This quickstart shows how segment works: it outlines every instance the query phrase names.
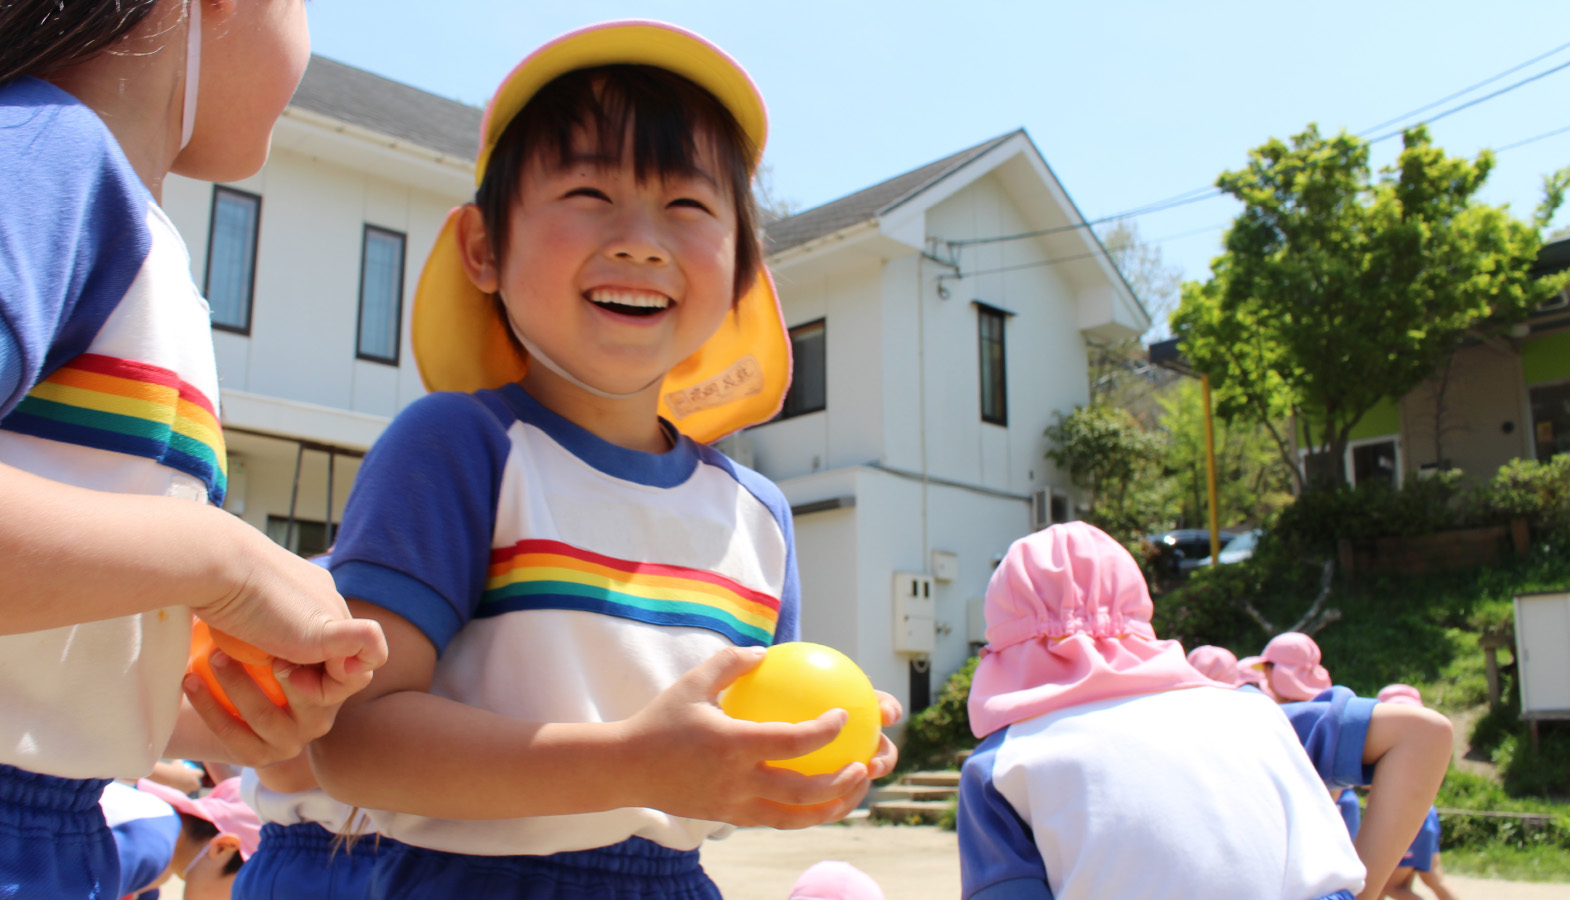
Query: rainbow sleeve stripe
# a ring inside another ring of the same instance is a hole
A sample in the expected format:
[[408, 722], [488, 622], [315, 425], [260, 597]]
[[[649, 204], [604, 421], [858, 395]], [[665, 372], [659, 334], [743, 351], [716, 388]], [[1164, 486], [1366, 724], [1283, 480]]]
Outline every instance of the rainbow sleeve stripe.
[[94, 354], [80, 354], [35, 386], [5, 418], [0, 428], [18, 433], [151, 459], [204, 482], [211, 503], [221, 505], [225, 494], [227, 462], [223, 435], [212, 402], [172, 371], [149, 364]]
[[779, 600], [704, 570], [616, 559], [555, 541], [533, 539], [493, 550], [488, 580], [476, 618], [526, 610], [565, 609], [595, 612], [658, 625], [699, 627], [718, 632], [741, 646], [768, 646], [772, 641], [779, 613]]

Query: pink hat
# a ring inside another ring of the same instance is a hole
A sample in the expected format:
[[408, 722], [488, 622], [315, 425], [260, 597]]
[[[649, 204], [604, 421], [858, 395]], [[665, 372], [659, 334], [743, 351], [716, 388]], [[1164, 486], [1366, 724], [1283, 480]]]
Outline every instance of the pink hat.
[[1042, 530], [1015, 542], [991, 578], [985, 600], [988, 643], [975, 670], [969, 697], [971, 731], [979, 738], [1015, 722], [1060, 709], [1101, 700], [1200, 686], [1219, 686], [1188, 663], [1178, 642], [1157, 640], [1150, 623], [1153, 606], [1143, 574], [1127, 550], [1103, 531], [1082, 522], [1071, 522]]
[[877, 883], [867, 874], [849, 863], [838, 861], [823, 861], [813, 865], [800, 876], [791, 889], [788, 900], [885, 900], [885, 895]]
[[1276, 636], [1267, 645], [1262, 654], [1263, 661], [1274, 665], [1269, 677], [1271, 691], [1282, 701], [1299, 701], [1308, 700], [1331, 687], [1332, 683], [1327, 670], [1321, 664], [1321, 651], [1312, 638], [1303, 633], [1288, 632]]
[[1420, 692], [1416, 688], [1406, 684], [1395, 683], [1382, 688], [1378, 693], [1377, 700], [1383, 702], [1423, 706]]
[[1187, 661], [1199, 672], [1216, 681], [1236, 686], [1240, 684], [1237, 659], [1233, 653], [1225, 648], [1213, 645], [1198, 646], [1188, 654]]
[[1268, 694], [1269, 690], [1264, 677], [1264, 659], [1259, 656], [1251, 656], [1238, 660], [1236, 672], [1239, 685], [1246, 684], [1252, 684], [1259, 687]]
[[242, 859], [248, 859], [259, 846], [261, 823], [258, 814], [242, 801], [240, 795], [240, 777], [233, 777], [220, 782], [205, 796], [194, 799], [176, 789], [144, 778], [137, 782], [138, 789], [154, 795], [168, 803], [178, 811], [211, 822], [221, 834], [231, 835], [239, 840]]

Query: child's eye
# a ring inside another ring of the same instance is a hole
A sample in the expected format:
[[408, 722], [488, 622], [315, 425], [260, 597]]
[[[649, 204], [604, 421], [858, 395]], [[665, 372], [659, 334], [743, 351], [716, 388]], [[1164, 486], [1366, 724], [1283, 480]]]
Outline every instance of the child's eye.
[[568, 191], [565, 195], [566, 197], [580, 196], [589, 197], [594, 199], [609, 200], [608, 194], [596, 188], [590, 187], [578, 187]]
[[684, 207], [697, 209], [708, 213], [711, 210], [707, 204], [700, 200], [688, 197], [684, 197], [671, 201], [670, 205], [677, 207]]

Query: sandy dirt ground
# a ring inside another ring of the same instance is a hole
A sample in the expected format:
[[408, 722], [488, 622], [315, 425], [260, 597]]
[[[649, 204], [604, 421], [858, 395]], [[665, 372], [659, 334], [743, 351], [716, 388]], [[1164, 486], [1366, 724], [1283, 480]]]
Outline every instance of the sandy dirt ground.
[[[785, 900], [794, 881], [809, 865], [824, 859], [840, 859], [856, 865], [878, 881], [888, 900], [958, 900], [960, 881], [955, 834], [930, 826], [831, 825], [791, 832], [745, 829], [722, 841], [709, 842], [702, 851], [703, 864], [727, 900]], [[1447, 880], [1459, 900], [1570, 900], [1570, 884], [1538, 884], [1471, 879], [1447, 874]], [[1421, 884], [1416, 888], [1423, 897], [1433, 897]]]
[[[744, 829], [722, 841], [709, 842], [702, 851], [702, 863], [728, 900], [785, 900], [798, 875], [811, 865], [825, 859], [845, 860], [861, 868], [879, 882], [888, 900], [958, 900], [960, 884], [955, 834], [929, 826], [884, 827], [867, 825], [831, 825], [797, 831], [779, 832], [763, 829]], [[1447, 879], [1459, 900], [1570, 900], [1570, 884], [1540, 884], [1484, 880], [1448, 875]], [[163, 900], [182, 900], [180, 879], [174, 877], [162, 892]], [[1425, 898], [1433, 897], [1421, 884], [1416, 890]]]

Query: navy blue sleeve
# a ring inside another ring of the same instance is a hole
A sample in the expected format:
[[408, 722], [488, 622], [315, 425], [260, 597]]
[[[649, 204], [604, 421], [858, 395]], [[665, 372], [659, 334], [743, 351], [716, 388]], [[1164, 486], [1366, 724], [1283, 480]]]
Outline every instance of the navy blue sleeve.
[[171, 816], [132, 819], [111, 827], [120, 863], [120, 890], [116, 896], [124, 896], [149, 887], [168, 866], [173, 857], [181, 826], [180, 820], [171, 808]]
[[993, 770], [997, 752], [1009, 731], [1005, 728], [988, 736], [967, 759], [962, 768], [956, 823], [961, 869], [962, 897], [971, 900], [1050, 900], [1053, 895], [1047, 883], [1047, 873], [1030, 828], [993, 784]]
[[501, 422], [481, 398], [469, 394], [441, 393], [422, 397], [397, 416], [366, 457], [354, 484], [331, 555], [330, 569], [340, 592], [346, 597], [366, 601], [402, 616], [421, 630], [440, 653], [475, 612], [487, 579], [498, 499], [505, 462], [511, 446]]
[[705, 460], [726, 470], [750, 493], [772, 513], [781, 530], [787, 553], [780, 606], [773, 642], [777, 644], [800, 640], [800, 588], [793, 529], [793, 519], [789, 504], [777, 485], [756, 471], [738, 464], [710, 446], [699, 444], [699, 452]]
[[1336, 686], [1311, 700], [1285, 704], [1281, 707], [1324, 783], [1331, 788], [1365, 786], [1371, 783], [1374, 767], [1364, 765], [1362, 759], [1369, 725], [1377, 700], [1357, 696], [1348, 688]]
[[0, 418], [9, 413], [33, 385], [86, 349], [141, 270], [152, 244], [145, 217], [152, 199], [97, 116], [57, 87], [36, 79], [21, 78], [0, 87], [0, 273]]

